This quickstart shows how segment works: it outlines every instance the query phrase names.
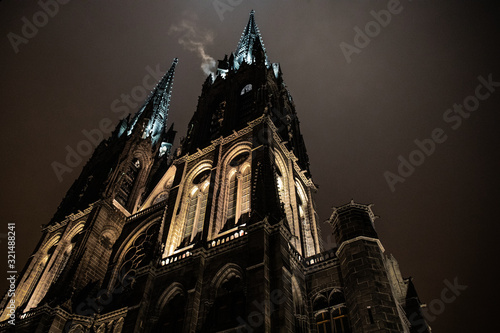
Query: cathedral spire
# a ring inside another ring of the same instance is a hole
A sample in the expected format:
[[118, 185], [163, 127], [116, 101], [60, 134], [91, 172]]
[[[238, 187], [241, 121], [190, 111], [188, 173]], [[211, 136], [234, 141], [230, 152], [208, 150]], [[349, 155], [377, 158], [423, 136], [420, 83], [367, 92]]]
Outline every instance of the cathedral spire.
[[134, 117], [128, 128], [128, 135], [132, 134], [133, 130], [137, 127], [142, 129], [142, 137], [145, 138], [150, 137], [153, 144], [155, 144], [159, 141], [161, 136], [166, 130], [168, 113], [176, 64], [178, 63], [178, 59], [176, 57], [167, 73], [166, 73], [146, 100], [144, 104]]
[[243, 32], [235, 53], [234, 66], [237, 70], [243, 62], [251, 64], [256, 60], [255, 56], [257, 52], [262, 51], [264, 55], [266, 67], [270, 67], [270, 63], [267, 56], [262, 38], [259, 30], [255, 22], [254, 16], [255, 12], [253, 9], [250, 13], [249, 20]]

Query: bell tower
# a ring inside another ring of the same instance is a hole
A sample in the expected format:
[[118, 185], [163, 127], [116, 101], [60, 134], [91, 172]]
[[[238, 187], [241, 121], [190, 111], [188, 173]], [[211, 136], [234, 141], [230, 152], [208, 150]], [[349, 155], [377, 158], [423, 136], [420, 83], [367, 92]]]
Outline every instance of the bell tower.
[[203, 85], [197, 108], [188, 126], [187, 136], [183, 139], [174, 164], [176, 175], [172, 181], [171, 204], [173, 208], [171, 225], [166, 242], [164, 255], [168, 256], [187, 246], [195, 246], [197, 241], [209, 242], [227, 232], [233, 232], [243, 225], [249, 225], [266, 217], [272, 225], [282, 220], [291, 233], [293, 245], [304, 257], [320, 253], [319, 235], [311, 195], [315, 188], [310, 175], [308, 159], [293, 100], [284, 82], [279, 64], [270, 62], [252, 12], [235, 51], [218, 62], [217, 72], [208, 77]]
[[[102, 141], [84, 167], [81, 174], [67, 192], [50, 223], [42, 226], [43, 236], [20, 277], [16, 292], [17, 313], [22, 313], [44, 304], [52, 304], [67, 300], [91, 285], [98, 285], [104, 276], [112, 246], [120, 234], [126, 218], [136, 211], [151, 181], [165, 166], [175, 134], [172, 127], [167, 131], [167, 119], [175, 67], [178, 61], [174, 59], [171, 67], [157, 85], [136, 115], [122, 120], [109, 138]], [[2, 318], [6, 318], [7, 312], [3, 311]]]

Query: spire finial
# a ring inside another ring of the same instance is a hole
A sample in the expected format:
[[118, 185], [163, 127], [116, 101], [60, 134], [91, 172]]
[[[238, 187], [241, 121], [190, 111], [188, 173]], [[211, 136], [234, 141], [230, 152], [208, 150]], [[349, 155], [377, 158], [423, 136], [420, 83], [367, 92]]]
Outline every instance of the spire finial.
[[142, 133], [143, 138], [150, 137], [153, 144], [157, 143], [162, 133], [166, 131], [168, 111], [170, 102], [173, 83], [175, 68], [178, 62], [178, 58], [174, 58], [171, 67], [159, 82], [146, 100], [144, 104], [134, 117], [128, 129], [128, 134], [130, 135], [136, 126], [135, 126], [142, 117], [146, 123], [146, 124]]
[[257, 50], [260, 49], [264, 52], [265, 65], [269, 68], [270, 63], [267, 56], [260, 32], [255, 22], [255, 16], [254, 18], [255, 11], [252, 9], [250, 12], [249, 20], [243, 32], [235, 53], [234, 66], [236, 70], [240, 67], [240, 65], [244, 62], [251, 64], [256, 60], [255, 55]]

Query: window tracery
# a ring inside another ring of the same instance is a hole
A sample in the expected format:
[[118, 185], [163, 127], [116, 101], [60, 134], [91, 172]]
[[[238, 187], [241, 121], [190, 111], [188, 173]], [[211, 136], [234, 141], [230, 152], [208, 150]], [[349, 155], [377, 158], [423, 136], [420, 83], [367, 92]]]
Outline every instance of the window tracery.
[[203, 229], [208, 198], [210, 170], [205, 170], [195, 176], [192, 182], [191, 187], [188, 193], [187, 203], [188, 203], [186, 215], [186, 220], [183, 233], [182, 242], [180, 247], [188, 246], [196, 238], [201, 236]]
[[138, 236], [135, 239], [126, 251], [123, 257], [119, 270], [122, 281], [132, 277], [137, 269], [147, 264], [147, 259], [152, 257], [156, 240], [159, 231], [160, 225], [159, 223], [153, 223], [143, 232]]
[[248, 161], [250, 154], [249, 152], [244, 152], [239, 154], [230, 161], [228, 167], [226, 207], [226, 223], [224, 229], [226, 230], [230, 229], [239, 223], [241, 216], [249, 212], [250, 210], [250, 199], [251, 171], [250, 163]]

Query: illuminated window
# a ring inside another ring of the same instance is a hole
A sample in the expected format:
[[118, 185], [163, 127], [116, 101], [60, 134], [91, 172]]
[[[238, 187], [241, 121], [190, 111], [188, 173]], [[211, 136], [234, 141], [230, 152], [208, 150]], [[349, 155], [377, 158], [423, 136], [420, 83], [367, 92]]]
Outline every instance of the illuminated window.
[[315, 254], [314, 241], [313, 239], [308, 210], [308, 198], [304, 189], [301, 183], [296, 179], [295, 183], [296, 187], [296, 194], [298, 210], [300, 225], [302, 231], [302, 235], [304, 240], [304, 244], [305, 256], [307, 257]]
[[227, 192], [226, 229], [230, 228], [238, 223], [242, 215], [250, 211], [251, 169], [249, 164], [247, 161], [250, 153], [246, 152], [238, 155], [230, 162], [227, 183]]
[[345, 299], [343, 294], [339, 291], [332, 291], [328, 300], [324, 294], [319, 295], [315, 300], [313, 306], [313, 310], [315, 311], [316, 315], [315, 315], [318, 332], [323, 333], [350, 333], [352, 332], [347, 314], [347, 309], [345, 306]]
[[240, 96], [239, 103], [238, 107], [240, 116], [244, 117], [249, 115], [253, 109], [255, 101], [253, 95], [255, 94], [250, 93], [252, 90], [252, 86], [251, 84], [247, 84], [241, 91]]
[[229, 182], [228, 199], [228, 205], [227, 218], [230, 219], [234, 218], [236, 214], [237, 196], [238, 189], [237, 188], [238, 182], [237, 178], [237, 174], [235, 171], [230, 178]]
[[241, 212], [242, 214], [248, 212], [250, 208], [250, 177], [251, 179], [250, 171], [250, 167], [246, 167], [242, 173], [242, 197]]
[[225, 330], [236, 327], [240, 323], [237, 318], [243, 318], [245, 315], [245, 299], [244, 284], [242, 280], [239, 276], [232, 276], [227, 281], [223, 282], [216, 292], [216, 297], [212, 308], [208, 316], [209, 319], [207, 323], [207, 331], [213, 332]]
[[185, 246], [192, 242], [196, 235], [201, 234], [203, 230], [205, 216], [208, 197], [210, 169], [199, 174], [194, 178], [192, 186], [188, 194], [188, 199], [187, 197], [188, 204], [186, 216], [186, 222], [183, 235], [183, 240], [181, 246]]

